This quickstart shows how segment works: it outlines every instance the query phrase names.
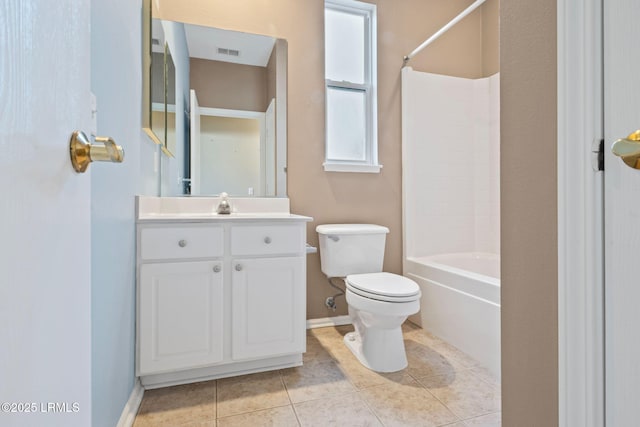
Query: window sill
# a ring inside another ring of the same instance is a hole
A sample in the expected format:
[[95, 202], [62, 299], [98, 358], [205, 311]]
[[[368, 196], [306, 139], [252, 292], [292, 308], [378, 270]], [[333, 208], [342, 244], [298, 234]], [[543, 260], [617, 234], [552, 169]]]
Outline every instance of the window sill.
[[364, 173], [379, 173], [381, 168], [384, 166], [380, 165], [369, 165], [357, 164], [335, 163], [330, 163], [326, 162], [322, 164], [325, 172], [341, 172]]

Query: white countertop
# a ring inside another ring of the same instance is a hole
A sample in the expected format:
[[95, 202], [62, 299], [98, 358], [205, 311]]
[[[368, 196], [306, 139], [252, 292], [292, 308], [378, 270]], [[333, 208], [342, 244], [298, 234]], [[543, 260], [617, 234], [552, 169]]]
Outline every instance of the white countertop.
[[211, 221], [218, 221], [271, 220], [294, 220], [308, 222], [313, 220], [313, 218], [305, 216], [287, 213], [234, 213], [228, 214], [206, 213], [147, 213], [138, 216], [137, 221], [142, 222], [167, 221], [176, 222]]
[[229, 198], [232, 210], [231, 214], [219, 214], [214, 211], [220, 199], [216, 197], [168, 197], [136, 196], [136, 220], [140, 223], [156, 222], [157, 221], [181, 222], [256, 221], [266, 220], [273, 221], [287, 220], [308, 222], [314, 220], [311, 217], [293, 214], [289, 210], [289, 200], [285, 198]]

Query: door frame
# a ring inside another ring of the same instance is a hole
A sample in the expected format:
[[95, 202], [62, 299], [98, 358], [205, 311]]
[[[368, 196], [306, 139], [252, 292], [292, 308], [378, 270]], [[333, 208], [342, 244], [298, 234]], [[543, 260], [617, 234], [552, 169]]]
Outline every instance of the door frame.
[[601, 0], [559, 0], [557, 9], [558, 115], [558, 329], [559, 426], [604, 426], [604, 279], [603, 222], [604, 214], [603, 191], [603, 171], [597, 172], [592, 168], [594, 142], [603, 139], [603, 17]]
[[260, 128], [260, 163], [259, 186], [259, 192], [260, 196], [264, 196], [265, 192], [265, 180], [266, 158], [265, 150], [266, 142], [266, 134], [265, 130], [266, 122], [266, 112], [247, 110], [240, 110], [220, 108], [204, 107], [199, 107], [200, 116], [221, 117], [243, 119], [253, 119], [258, 120]]

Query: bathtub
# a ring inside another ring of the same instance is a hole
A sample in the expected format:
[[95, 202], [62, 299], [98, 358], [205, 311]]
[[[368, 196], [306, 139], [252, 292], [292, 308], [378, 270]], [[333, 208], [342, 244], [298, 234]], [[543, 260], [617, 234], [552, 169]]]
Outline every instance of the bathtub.
[[404, 274], [418, 283], [422, 292], [420, 312], [409, 318], [434, 335], [450, 343], [470, 356], [499, 378], [500, 372], [500, 265], [499, 254], [474, 253], [463, 253], [443, 254], [421, 257], [406, 257], [404, 264]]

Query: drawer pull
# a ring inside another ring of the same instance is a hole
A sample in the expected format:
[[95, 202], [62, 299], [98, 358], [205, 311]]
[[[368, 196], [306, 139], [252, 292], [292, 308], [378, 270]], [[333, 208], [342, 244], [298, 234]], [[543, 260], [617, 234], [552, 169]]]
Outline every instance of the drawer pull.
[[267, 237], [264, 238], [264, 242], [265, 244], [269, 244], [273, 241], [272, 240], [271, 238], [267, 236]]
[[236, 264], [235, 266], [235, 270], [239, 272], [240, 270], [241, 272], [243, 268], [241, 264]]
[[213, 267], [213, 271], [216, 273], [219, 273], [221, 271], [221, 267], [220, 265], [216, 265]]
[[187, 245], [187, 241], [183, 239], [178, 242], [178, 245], [183, 248]]

